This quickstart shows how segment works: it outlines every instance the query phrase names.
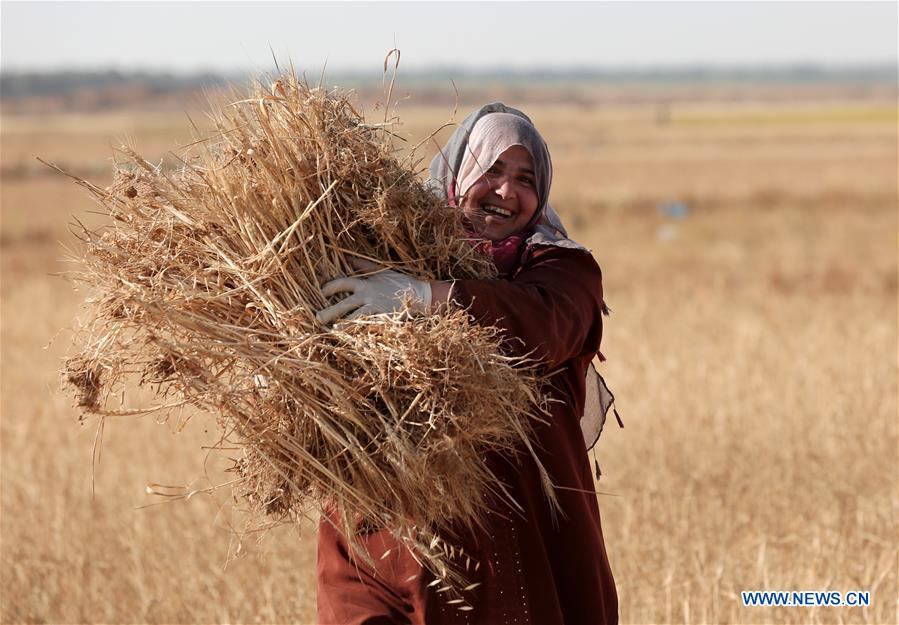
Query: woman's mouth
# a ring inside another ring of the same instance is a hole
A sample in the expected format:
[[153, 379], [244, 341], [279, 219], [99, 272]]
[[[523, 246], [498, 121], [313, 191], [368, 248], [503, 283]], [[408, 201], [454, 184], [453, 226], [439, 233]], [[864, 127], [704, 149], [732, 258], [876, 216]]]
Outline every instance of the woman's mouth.
[[507, 218], [512, 216], [511, 212], [501, 207], [490, 204], [483, 204], [481, 207], [485, 213], [503, 218]]

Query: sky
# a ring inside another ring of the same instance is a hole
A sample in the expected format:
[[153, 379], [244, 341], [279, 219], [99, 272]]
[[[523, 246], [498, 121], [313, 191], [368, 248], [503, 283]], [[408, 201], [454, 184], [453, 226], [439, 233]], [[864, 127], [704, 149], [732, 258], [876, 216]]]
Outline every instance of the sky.
[[272, 49], [281, 61], [290, 58], [299, 70], [314, 71], [326, 64], [329, 71], [379, 70], [387, 51], [396, 46], [402, 51], [402, 67], [419, 70], [430, 67], [535, 69], [582, 67], [631, 69], [696, 65], [715, 66], [774, 66], [799, 63], [837, 66], [897, 62], [897, 2], [451, 2], [363, 2], [4, 2], [0, 3], [1, 70], [101, 69], [240, 72], [272, 69]]

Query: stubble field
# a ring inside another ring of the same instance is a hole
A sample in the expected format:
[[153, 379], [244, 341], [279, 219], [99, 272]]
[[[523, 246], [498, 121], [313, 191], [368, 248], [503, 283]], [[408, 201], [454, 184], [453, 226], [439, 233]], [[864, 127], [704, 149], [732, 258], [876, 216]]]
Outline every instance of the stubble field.
[[[608, 427], [598, 447], [603, 528], [626, 623], [894, 623], [899, 621], [896, 530], [899, 511], [897, 468], [897, 147], [895, 95], [798, 92], [730, 100], [699, 91], [669, 108], [636, 98], [558, 103], [544, 96], [522, 105], [545, 135], [555, 159], [554, 203], [575, 238], [591, 247], [604, 270], [606, 298], [614, 313], [606, 322], [604, 374], [617, 397], [626, 428]], [[2, 120], [2, 312], [2, 515], [0, 519], [2, 622], [208, 623], [217, 622], [314, 623], [314, 528], [281, 528], [244, 540], [239, 554], [229, 529], [235, 518], [224, 492], [165, 505], [144, 492], [149, 482], [200, 487], [222, 479], [223, 462], [200, 449], [212, 438], [211, 419], [196, 415], [179, 433], [177, 423], [158, 424], [152, 416], [106, 420], [100, 460], [91, 476], [96, 422], [81, 426], [69, 399], [58, 391], [58, 370], [82, 296], [58, 276], [72, 216], [91, 223], [101, 221], [84, 191], [35, 162], [31, 154], [58, 162], [102, 185], [109, 179], [111, 144], [126, 136], [151, 160], [191, 140], [187, 118], [177, 113], [115, 111], [89, 114], [5, 115]], [[869, 607], [743, 608], [741, 590], [869, 590]], [[421, 106], [410, 100], [398, 108], [410, 137], [419, 139], [448, 118], [452, 105]]]

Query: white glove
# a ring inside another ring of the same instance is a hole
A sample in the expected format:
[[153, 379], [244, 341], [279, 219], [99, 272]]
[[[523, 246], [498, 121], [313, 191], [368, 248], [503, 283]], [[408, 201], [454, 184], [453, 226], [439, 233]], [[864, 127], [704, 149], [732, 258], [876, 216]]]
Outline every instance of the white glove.
[[315, 317], [320, 323], [327, 324], [350, 313], [346, 319], [355, 319], [364, 315], [405, 311], [407, 301], [409, 309], [420, 312], [426, 312], [431, 306], [431, 286], [429, 282], [421, 281], [396, 271], [387, 270], [372, 263], [359, 259], [351, 259], [351, 263], [357, 270], [377, 272], [364, 277], [346, 277], [333, 280], [323, 286], [321, 293], [326, 298], [341, 292], [350, 292], [349, 296], [337, 303], [318, 312]]

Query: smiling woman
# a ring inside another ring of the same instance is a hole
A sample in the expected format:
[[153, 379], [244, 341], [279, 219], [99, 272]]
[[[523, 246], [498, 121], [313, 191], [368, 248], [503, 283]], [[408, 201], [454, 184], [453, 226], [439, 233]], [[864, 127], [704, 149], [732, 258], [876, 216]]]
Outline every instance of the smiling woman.
[[[498, 103], [483, 107], [466, 118], [430, 166], [430, 188], [460, 209], [460, 218], [473, 244], [490, 255], [503, 277], [493, 280], [421, 281], [394, 271], [380, 271], [366, 277], [340, 278], [324, 286], [324, 296], [345, 290], [353, 295], [319, 312], [320, 320], [408, 309], [424, 315], [449, 306], [465, 309], [478, 324], [500, 328], [507, 353], [537, 360], [547, 376], [551, 409], [545, 421], [534, 424], [535, 458], [525, 452], [489, 455], [488, 464], [515, 504], [497, 493], [483, 524], [474, 532], [459, 528], [447, 555], [464, 563], [464, 573], [471, 581], [460, 597], [452, 595], [446, 581], [434, 577], [389, 531], [360, 518], [358, 530], [368, 561], [353, 554], [346, 539], [326, 519], [320, 524], [318, 560], [318, 606], [320, 623], [349, 625], [466, 623], [470, 625], [618, 623], [617, 595], [605, 549], [596, 497], [586, 450], [596, 439], [584, 440], [602, 418], [600, 407], [586, 409], [586, 388], [593, 383], [591, 361], [599, 353], [604, 305], [600, 270], [589, 251], [571, 240], [548, 201], [553, 169], [545, 142], [525, 114]], [[547, 498], [541, 479], [541, 464], [553, 482], [553, 500]]]
[[500, 241], [526, 228], [535, 217], [538, 201], [536, 192], [533, 160], [528, 151], [523, 146], [513, 145], [504, 151], [493, 163], [464, 193], [461, 208], [473, 230], [482, 237], [494, 241]]
[[[452, 186], [448, 189], [450, 202], [454, 204], [456, 194], [462, 195], [461, 206], [468, 228], [474, 235], [496, 242], [530, 229], [540, 216], [537, 211], [538, 207], [546, 204], [551, 174], [551, 162], [544, 142], [531, 124], [521, 117], [510, 113], [495, 112], [485, 116], [477, 123], [459, 164], [458, 187]], [[541, 164], [538, 169], [535, 160]], [[542, 174], [538, 180], [537, 171]]]

